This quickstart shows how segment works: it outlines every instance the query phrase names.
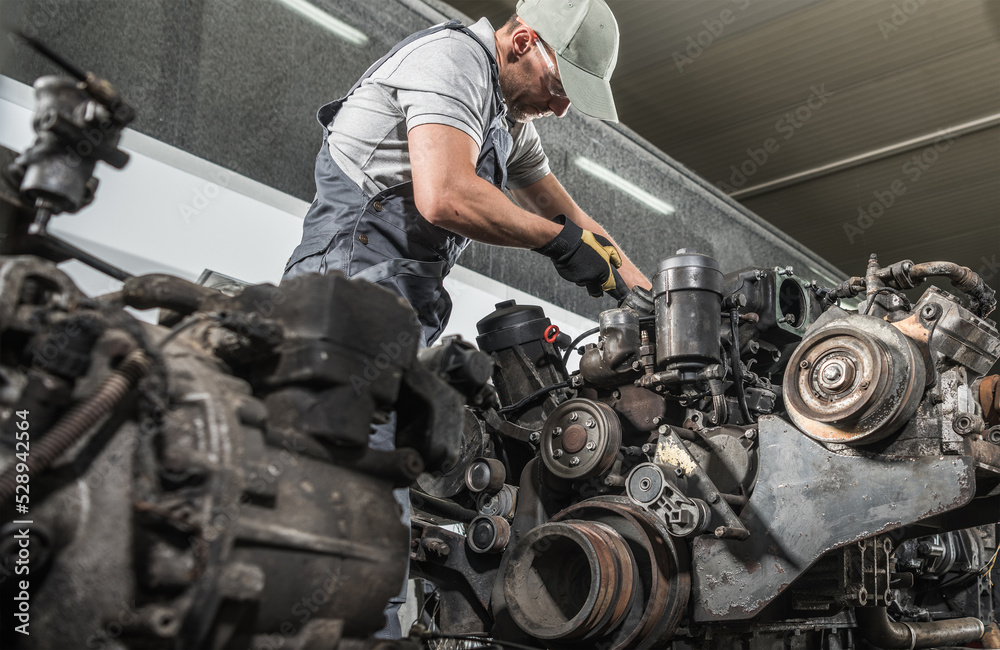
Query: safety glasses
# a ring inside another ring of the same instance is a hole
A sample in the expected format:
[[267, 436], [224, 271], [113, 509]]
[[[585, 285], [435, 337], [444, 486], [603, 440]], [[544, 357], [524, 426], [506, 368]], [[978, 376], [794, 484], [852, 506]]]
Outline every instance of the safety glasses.
[[518, 18], [518, 22], [528, 29], [534, 40], [535, 49], [540, 55], [549, 72], [547, 77], [548, 89], [551, 95], [556, 98], [567, 98], [568, 96], [562, 84], [556, 63], [547, 51], [547, 47], [534, 30], [527, 25], [524, 21]]

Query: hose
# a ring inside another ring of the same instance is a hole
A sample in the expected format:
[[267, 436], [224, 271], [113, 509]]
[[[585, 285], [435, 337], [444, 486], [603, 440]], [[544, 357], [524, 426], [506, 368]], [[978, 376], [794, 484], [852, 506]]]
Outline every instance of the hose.
[[499, 414], [504, 414], [509, 412], [516, 411], [541, 397], [546, 396], [550, 391], [569, 387], [570, 381], [564, 381], [543, 388], [536, 391], [526, 397], [511, 405], [501, 408], [496, 412]]
[[[135, 349], [127, 355], [125, 359], [102, 383], [94, 394], [70, 410], [32, 447], [26, 463], [29, 475], [34, 477], [44, 472], [67, 449], [78, 440], [105, 415], [111, 411], [128, 393], [143, 375], [151, 369], [152, 361], [142, 349]], [[18, 473], [16, 469], [19, 463], [14, 463], [0, 477], [0, 505], [4, 505], [15, 495]]]
[[570, 344], [563, 356], [563, 366], [565, 367], [573, 350], [576, 348], [577, 344], [587, 337], [599, 332], [601, 328], [595, 327], [584, 332], [575, 338]]
[[961, 645], [979, 640], [985, 634], [985, 626], [982, 620], [970, 617], [919, 623], [898, 623], [889, 619], [886, 607], [855, 608], [858, 630], [865, 640], [881, 648], [896, 648], [913, 649]]
[[930, 277], [947, 277], [955, 287], [969, 295], [975, 303], [974, 309], [980, 317], [985, 317], [995, 309], [996, 305], [995, 291], [985, 283], [981, 277], [969, 268], [951, 262], [936, 261], [916, 264], [909, 269], [909, 277], [917, 282]]

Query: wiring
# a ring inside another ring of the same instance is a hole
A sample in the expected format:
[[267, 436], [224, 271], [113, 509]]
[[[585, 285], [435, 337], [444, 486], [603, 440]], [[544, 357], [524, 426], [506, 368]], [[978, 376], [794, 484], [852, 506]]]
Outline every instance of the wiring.
[[563, 366], [565, 367], [573, 350], [575, 350], [577, 345], [584, 339], [600, 331], [600, 327], [595, 327], [584, 332], [578, 336], [571, 342], [563, 356]]
[[569, 381], [563, 381], [538, 390], [519, 401], [514, 404], [499, 409], [496, 413], [502, 414], [517, 410], [529, 404], [539, 398], [546, 395], [550, 392], [561, 388], [565, 388], [569, 386]]
[[872, 295], [870, 300], [863, 313], [863, 315], [867, 315], [875, 303], [875, 297], [881, 293], [891, 293], [902, 300], [906, 309], [911, 310], [912, 306], [908, 298], [899, 290], [889, 287], [883, 287], [876, 290]]
[[991, 559], [984, 567], [980, 575], [986, 575], [988, 578], [990, 587], [992, 590], [993, 584], [993, 569], [1000, 554], [1000, 543], [995, 551]]

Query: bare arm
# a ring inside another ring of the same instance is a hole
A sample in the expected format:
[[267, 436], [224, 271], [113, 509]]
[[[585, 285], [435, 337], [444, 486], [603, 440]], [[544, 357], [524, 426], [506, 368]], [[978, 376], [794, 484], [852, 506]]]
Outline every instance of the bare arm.
[[580, 209], [553, 174], [549, 174], [526, 188], [511, 191], [519, 204], [550, 220], [562, 213], [584, 229], [606, 237], [618, 248], [623, 264], [618, 270], [623, 279], [629, 287], [637, 285], [651, 290], [651, 283], [628, 258], [622, 249], [602, 226]]
[[474, 140], [461, 130], [446, 125], [426, 124], [413, 128], [408, 135], [415, 201], [418, 211], [431, 223], [474, 240], [495, 245], [530, 248], [538, 248], [552, 240], [560, 232], [560, 226], [550, 220], [516, 206], [495, 186], [475, 174], [475, 167], [478, 156], [478, 148]]

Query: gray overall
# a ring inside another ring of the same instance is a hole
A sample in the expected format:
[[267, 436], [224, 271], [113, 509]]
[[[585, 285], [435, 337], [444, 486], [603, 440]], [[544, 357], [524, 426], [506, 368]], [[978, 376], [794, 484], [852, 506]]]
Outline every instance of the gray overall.
[[[305, 217], [301, 244], [292, 253], [284, 272], [285, 279], [302, 273], [340, 271], [350, 278], [367, 280], [391, 290], [406, 299], [415, 311], [423, 330], [423, 344], [428, 347], [441, 335], [451, 314], [452, 302], [442, 282], [468, 243], [468, 239], [431, 224], [418, 211], [414, 202], [412, 182], [404, 182], [370, 197], [336, 165], [329, 152], [328, 129], [344, 102], [368, 77], [395, 53], [411, 42], [444, 29], [452, 29], [465, 33], [485, 49], [490, 64], [494, 98], [476, 168], [477, 175], [505, 190], [507, 175], [507, 161], [513, 143], [505, 124], [506, 112], [499, 85], [498, 68], [493, 50], [456, 20], [414, 34], [402, 41], [369, 68], [344, 97], [321, 107], [316, 117], [323, 128], [323, 139], [315, 167], [317, 194]], [[405, 602], [406, 583], [386, 610], [387, 624], [375, 637], [393, 639], [401, 637], [401, 629], [397, 614], [400, 604]], [[369, 444], [374, 450], [394, 448], [395, 416], [390, 422], [376, 427]], [[395, 490], [395, 497], [401, 506], [403, 523], [409, 527], [409, 506], [408, 489]]]
[[323, 142], [317, 157], [315, 172], [317, 195], [305, 216], [302, 243], [293, 251], [285, 270], [285, 278], [302, 273], [340, 271], [350, 278], [364, 279], [394, 291], [408, 301], [422, 325], [425, 345], [431, 345], [444, 330], [452, 309], [452, 302], [442, 282], [468, 243], [468, 239], [431, 224], [416, 210], [412, 182], [401, 183], [370, 197], [332, 161], [327, 140], [329, 126], [345, 101], [373, 72], [401, 48], [415, 40], [445, 29], [453, 29], [467, 34], [486, 50], [491, 68], [494, 97], [476, 168], [477, 175], [505, 190], [507, 174], [507, 160], [513, 143], [505, 124], [506, 110], [502, 100], [494, 51], [456, 20], [414, 34], [398, 44], [370, 68], [344, 97], [322, 107], [316, 116], [324, 131]]

